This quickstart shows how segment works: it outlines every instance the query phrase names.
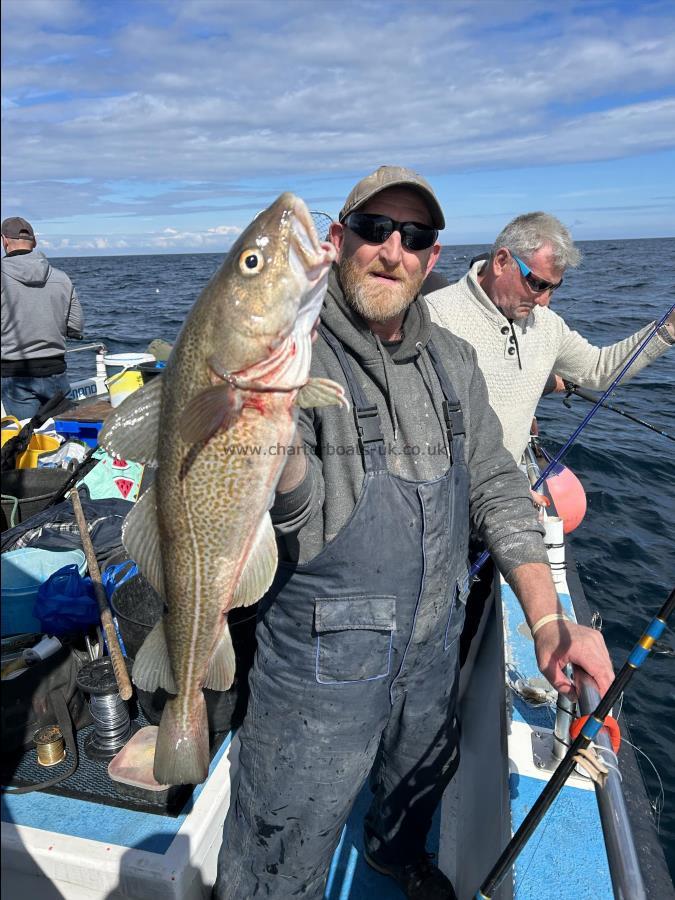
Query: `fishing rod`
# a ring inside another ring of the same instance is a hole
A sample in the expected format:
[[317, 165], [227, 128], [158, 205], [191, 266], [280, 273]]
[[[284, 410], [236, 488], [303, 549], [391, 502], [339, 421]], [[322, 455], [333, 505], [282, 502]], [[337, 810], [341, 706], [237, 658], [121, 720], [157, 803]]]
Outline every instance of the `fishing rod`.
[[[675, 442], [675, 437], [661, 430], [655, 426], [607, 402], [602, 402], [601, 405], [605, 408], [612, 411], [665, 437], [670, 440]], [[596, 403], [598, 398], [593, 394], [568, 381], [564, 380], [564, 384], [567, 391], [566, 398], [562, 401], [566, 406], [570, 406], [568, 398], [573, 394], [591, 403]]]
[[604, 721], [636, 670], [640, 668], [650, 652], [655, 642], [664, 632], [668, 618], [675, 608], [675, 589], [673, 589], [658, 614], [653, 618], [632, 650], [626, 662], [591, 715], [587, 719], [582, 728], [520, 826], [475, 895], [474, 900], [491, 900], [493, 894], [549, 808], [575, 766], [578, 752], [586, 749], [603, 726]]
[[[561, 449], [550, 461], [535, 483], [532, 489], [536, 491], [556, 467], [580, 434], [603, 404], [609, 395], [613, 392], [629, 369], [656, 334], [658, 330], [675, 309], [674, 303], [652, 327], [649, 332], [638, 346], [609, 387], [597, 400], [593, 407], [568, 439]], [[471, 566], [470, 573], [471, 578], [475, 577], [489, 557], [489, 551], [484, 551]]]

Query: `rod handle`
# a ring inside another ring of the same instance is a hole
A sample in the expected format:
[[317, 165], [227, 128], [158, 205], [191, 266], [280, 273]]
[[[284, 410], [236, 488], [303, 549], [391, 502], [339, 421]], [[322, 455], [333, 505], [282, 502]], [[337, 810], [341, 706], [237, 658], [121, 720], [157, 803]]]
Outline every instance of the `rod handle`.
[[88, 530], [77, 487], [70, 491], [70, 496], [91, 579], [93, 583], [102, 624], [120, 696], [124, 700], [129, 700], [132, 696], [133, 690], [124, 658], [121, 651], [104, 588], [101, 581], [100, 571]]

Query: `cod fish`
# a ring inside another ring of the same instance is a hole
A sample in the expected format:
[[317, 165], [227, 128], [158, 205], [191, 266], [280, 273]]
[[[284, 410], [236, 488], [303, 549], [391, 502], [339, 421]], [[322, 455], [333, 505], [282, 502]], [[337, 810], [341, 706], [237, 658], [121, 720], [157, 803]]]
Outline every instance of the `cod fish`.
[[325, 379], [309, 379], [312, 331], [319, 317], [335, 247], [319, 242], [305, 202], [286, 192], [248, 226], [191, 309], [162, 375], [129, 396], [110, 416], [100, 434], [100, 444], [113, 455], [157, 466], [156, 479], [124, 520], [123, 544], [145, 577], [165, 599], [167, 610], [139, 650], [131, 676], [137, 686], [150, 692], [161, 686], [172, 695], [163, 710], [155, 752], [154, 777], [162, 784], [196, 784], [207, 778], [209, 763], [209, 735], [203, 687], [227, 691], [235, 675], [235, 659], [226, 617], [230, 609], [255, 603], [271, 585], [277, 566], [277, 549], [269, 511], [285, 458], [283, 449], [294, 440], [298, 406], [348, 405], [342, 386]]

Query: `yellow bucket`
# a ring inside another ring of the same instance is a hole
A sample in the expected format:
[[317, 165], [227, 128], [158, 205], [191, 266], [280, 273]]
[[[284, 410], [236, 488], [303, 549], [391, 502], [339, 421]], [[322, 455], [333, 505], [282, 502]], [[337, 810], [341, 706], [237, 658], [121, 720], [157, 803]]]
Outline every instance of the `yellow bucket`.
[[16, 468], [20, 469], [37, 468], [39, 456], [44, 453], [52, 452], [61, 446], [60, 441], [51, 435], [37, 433], [32, 435], [28, 449], [17, 457]]
[[155, 362], [155, 357], [150, 353], [125, 353], [123, 354], [107, 354], [104, 358], [107, 373], [106, 384], [108, 388], [111, 407], [118, 407], [125, 398], [143, 385], [143, 374], [136, 368], [140, 363]]
[[[38, 468], [38, 458], [42, 453], [54, 451], [60, 447], [60, 442], [57, 438], [47, 434], [34, 433], [31, 438], [27, 449], [16, 458], [16, 469]], [[2, 419], [2, 446], [10, 439], [18, 435], [21, 428], [19, 421], [14, 416], [9, 416]]]
[[21, 428], [19, 420], [13, 416], [7, 416], [2, 418], [1, 423], [1, 443], [2, 447], [11, 437], [17, 436]]

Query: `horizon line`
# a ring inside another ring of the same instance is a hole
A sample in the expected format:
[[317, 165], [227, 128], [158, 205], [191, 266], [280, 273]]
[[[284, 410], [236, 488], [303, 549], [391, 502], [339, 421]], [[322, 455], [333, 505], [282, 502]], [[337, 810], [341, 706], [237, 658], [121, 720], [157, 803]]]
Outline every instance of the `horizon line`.
[[[199, 250], [175, 252], [171, 251], [159, 251], [137, 253], [133, 252], [123, 253], [118, 252], [102, 253], [85, 253], [48, 257], [56, 259], [99, 258], [124, 257], [166, 256], [220, 255], [228, 253], [231, 248], [219, 250]], [[675, 239], [675, 235], [665, 235], [656, 237], [607, 238], [581, 239], [574, 241], [575, 244], [582, 244], [604, 242], [623, 242], [645, 240], [649, 241], [670, 240]], [[485, 241], [456, 244], [441, 244], [441, 251], [453, 248], [485, 246], [491, 246], [493, 242]]]

